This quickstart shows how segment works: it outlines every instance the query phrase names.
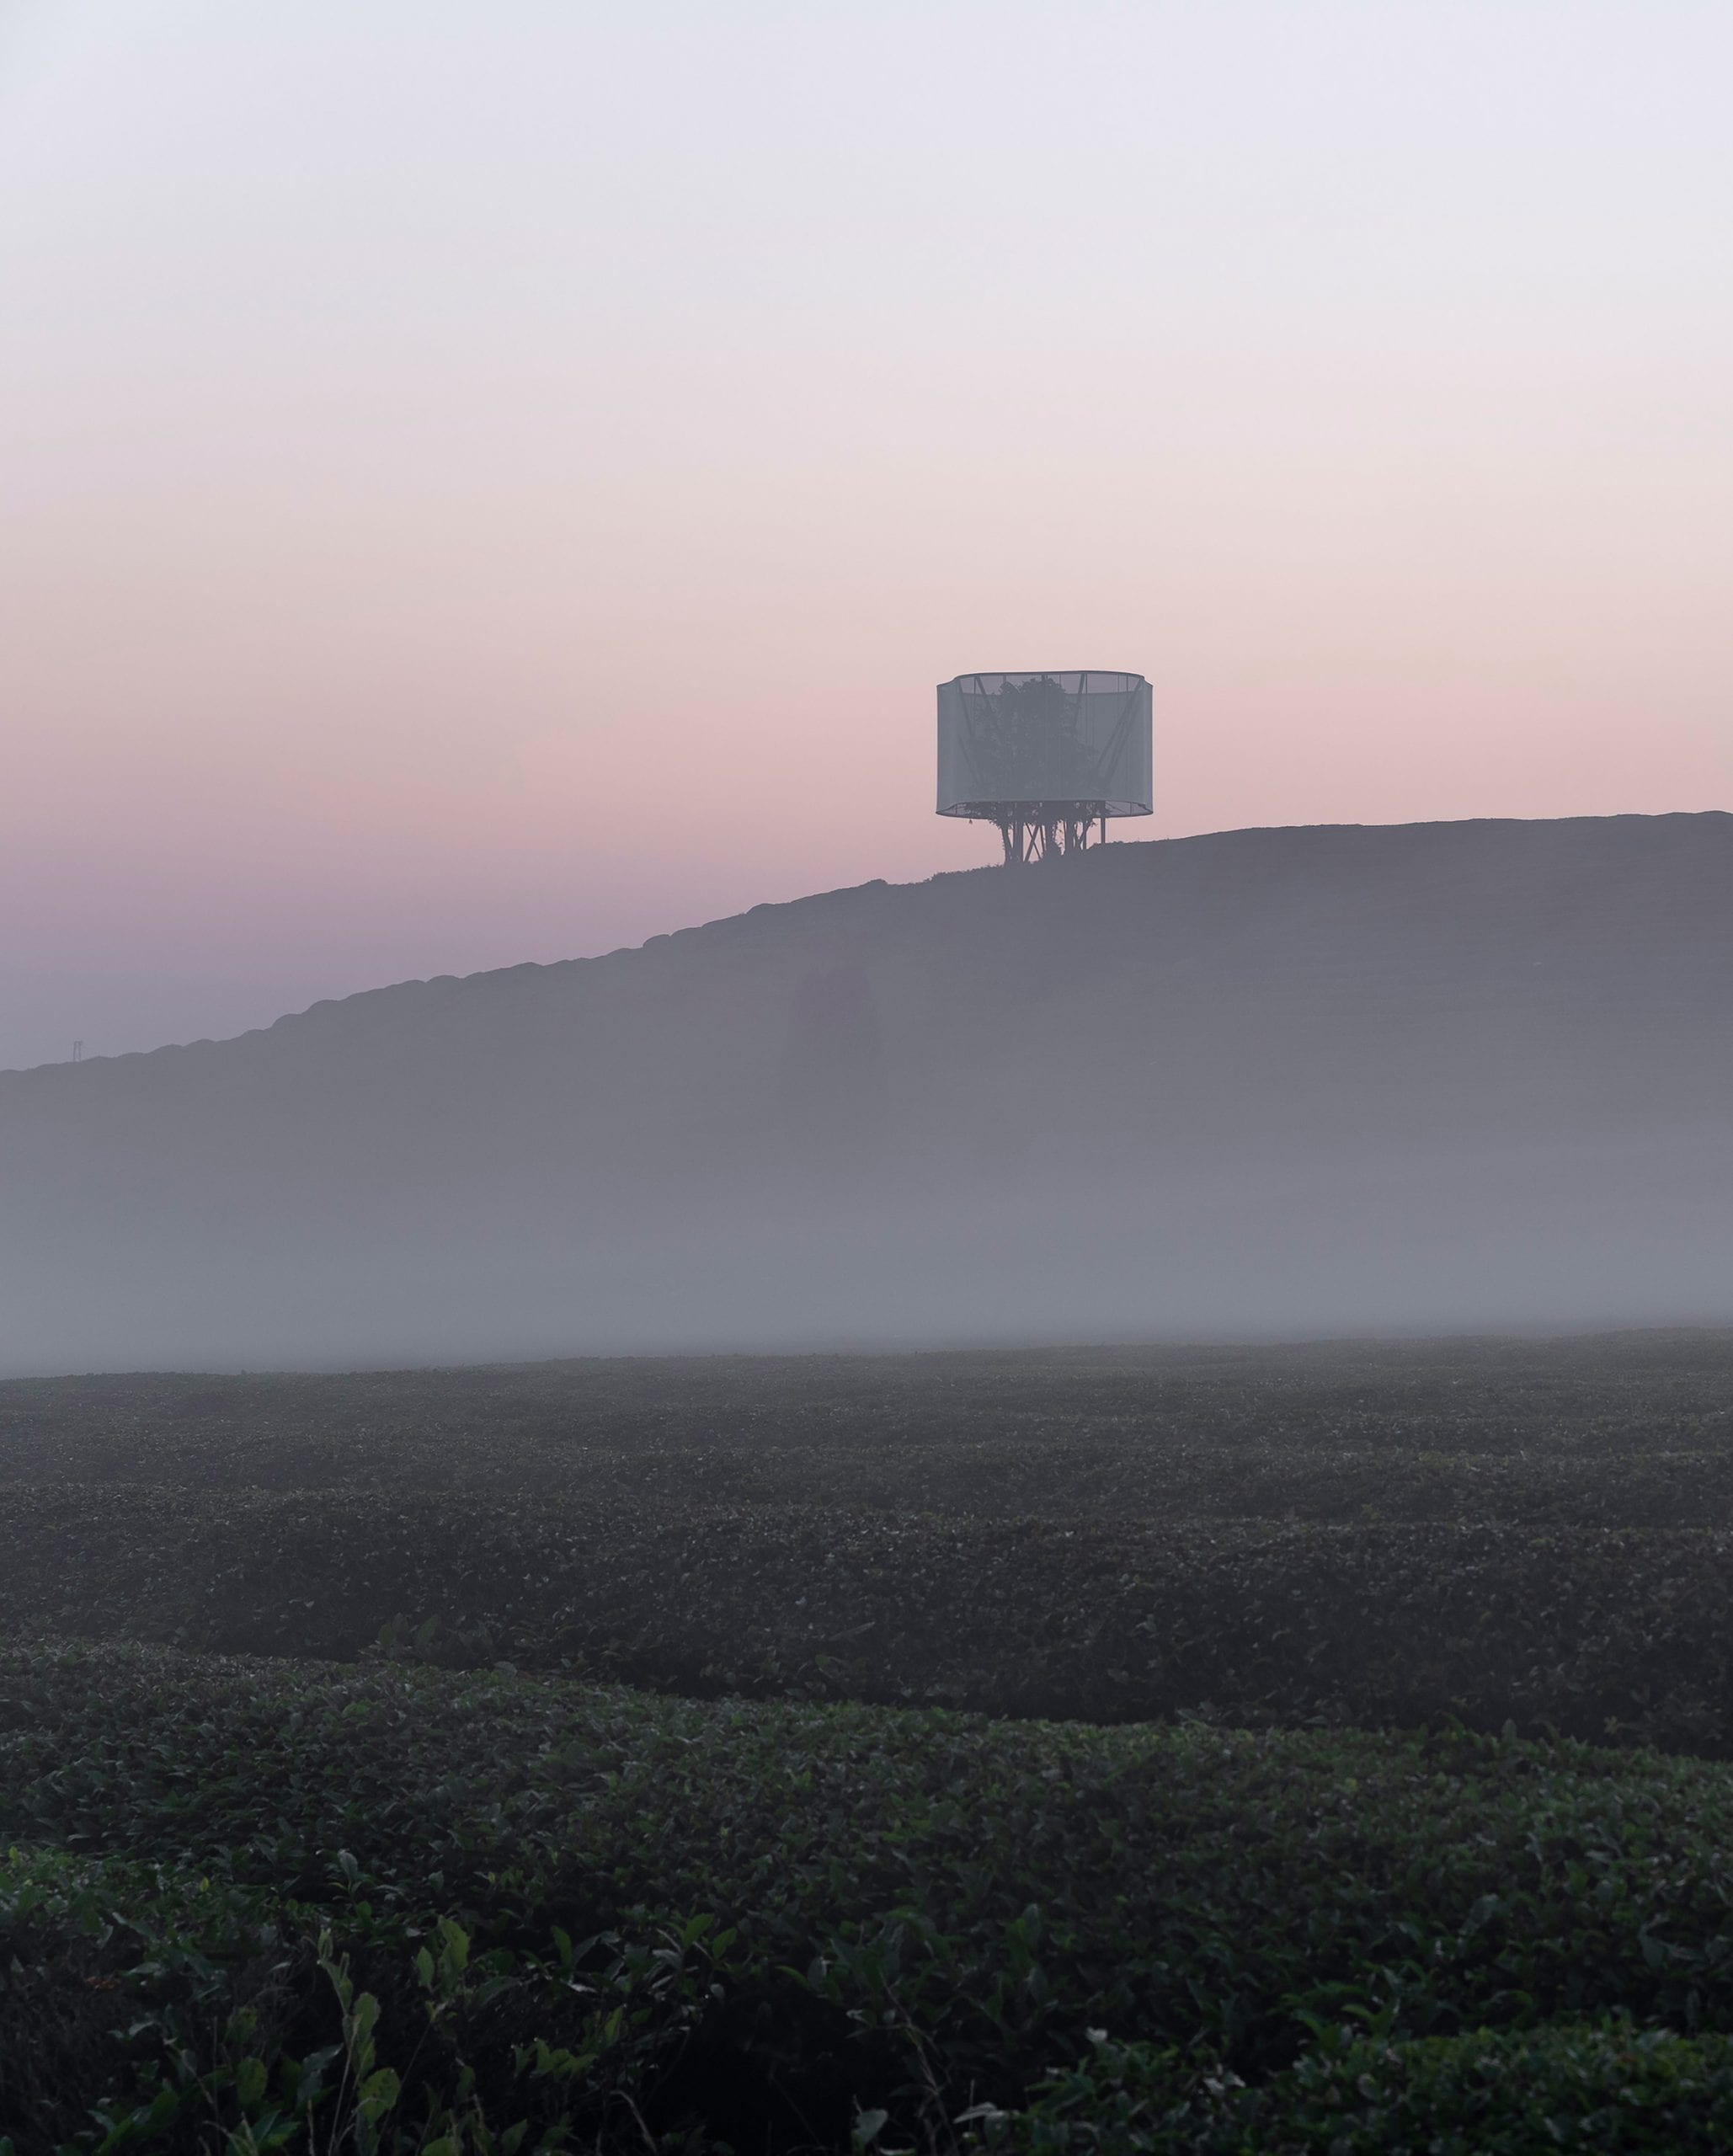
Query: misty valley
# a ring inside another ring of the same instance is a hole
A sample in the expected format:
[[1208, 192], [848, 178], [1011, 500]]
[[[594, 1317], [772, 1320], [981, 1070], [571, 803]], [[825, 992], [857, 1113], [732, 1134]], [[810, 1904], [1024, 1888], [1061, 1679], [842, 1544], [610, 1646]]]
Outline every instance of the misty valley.
[[0, 1385], [0, 1807], [5, 2027], [0, 2129], [24, 2150], [998, 2150], [1304, 2151], [1723, 2148], [1733, 2126], [1733, 1335], [1699, 1330], [1540, 1339], [627, 1358], [371, 1373], [16, 1378]]

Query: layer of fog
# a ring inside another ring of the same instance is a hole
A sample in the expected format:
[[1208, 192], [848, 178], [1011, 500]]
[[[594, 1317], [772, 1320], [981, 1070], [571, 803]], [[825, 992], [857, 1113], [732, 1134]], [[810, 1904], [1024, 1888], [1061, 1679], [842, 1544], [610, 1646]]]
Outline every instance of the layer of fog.
[[1076, 861], [828, 894], [594, 961], [407, 986], [328, 1006], [240, 1041], [0, 1079], [0, 1369], [336, 1365], [632, 1350], [1562, 1327], [1733, 1317], [1733, 819], [1710, 816], [1266, 832], [1110, 849]]

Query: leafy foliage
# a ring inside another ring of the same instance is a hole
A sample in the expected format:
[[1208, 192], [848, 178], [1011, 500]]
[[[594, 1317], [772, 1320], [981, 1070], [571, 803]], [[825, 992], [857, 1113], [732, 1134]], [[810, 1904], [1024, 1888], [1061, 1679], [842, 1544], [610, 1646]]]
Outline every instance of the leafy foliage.
[[0, 1642], [1, 2156], [197, 2151], [200, 2156], [534, 2156], [547, 2150], [1098, 2152], [1710, 2150], [1733, 2143], [1733, 1789], [1720, 1768], [1638, 1747], [1733, 1758], [1733, 1341], [1663, 1341], [606, 1365], [328, 1379], [109, 1379], [0, 1386], [0, 1623], [83, 1637]]
[[[400, 2077], [394, 2101], [540, 2134], [575, 2119], [600, 2133], [628, 2096], [654, 2133], [733, 2139], [783, 2106], [787, 2135], [840, 2147], [856, 2108], [886, 2111], [882, 2135], [929, 2133], [983, 2102], [1013, 2113], [1101, 2027], [1263, 2085], [1346, 2024], [1389, 2042], [1626, 2013], [1635, 2026], [1733, 2032], [1733, 1790], [1712, 1766], [1513, 1740], [1053, 1726], [845, 1705], [703, 1704], [496, 1673], [322, 1669], [138, 1649], [13, 1648], [1, 1664], [0, 1831], [160, 1884], [167, 1908], [226, 1912], [189, 1946], [275, 2001], [252, 2043], [272, 2089], [333, 2043]], [[204, 2037], [165, 2039], [196, 2089], [237, 2073], [225, 2006]], [[460, 1986], [429, 2052], [427, 1982], [456, 1925], [465, 1940]], [[44, 1969], [87, 1970], [65, 1942], [31, 1950]], [[350, 2025], [363, 1992], [378, 2003], [366, 2031]], [[278, 1945], [259, 1948], [264, 1897]], [[354, 1989], [335, 2009], [332, 1969]]]
[[0, 1492], [0, 1528], [19, 1557], [0, 1581], [0, 1620], [37, 1629], [178, 1642], [204, 1650], [355, 1657], [371, 1652], [485, 1668], [500, 1660], [696, 1694], [838, 1698], [1116, 1721], [1192, 1716], [1237, 1726], [1416, 1726], [1433, 1718], [1733, 1758], [1733, 1534], [1697, 1531], [957, 1520], [804, 1508], [370, 1499], [350, 1493], [220, 1493], [17, 1486]]
[[1733, 2142], [1733, 2041], [1722, 2035], [1688, 2037], [1613, 2018], [1528, 2030], [1396, 2041], [1329, 2032], [1289, 2068], [1258, 2087], [1173, 2050], [1116, 2042], [1097, 2030], [1084, 2063], [1047, 2078], [1026, 2109], [1012, 2115], [984, 2105], [967, 2119], [973, 2147], [1038, 2156], [1112, 2149], [1117, 2156], [1554, 2156], [1556, 2152], [1677, 2151], [1677, 2156], [1717, 2156]]
[[1108, 1348], [910, 1355], [624, 1358], [499, 1368], [326, 1374], [99, 1376], [0, 1382], [0, 1481], [155, 1485], [186, 1490], [361, 1490], [403, 1497], [585, 1498], [610, 1506], [805, 1504], [973, 1518], [1176, 1518], [1484, 1522], [1557, 1527], [1733, 1526], [1733, 1334], [1705, 1331], [1566, 1340], [1336, 1343], [1297, 1348]]
[[[567, 2147], [574, 2122], [605, 2126], [611, 2101], [631, 2104], [712, 1997], [729, 1942], [703, 1921], [648, 1948], [597, 1939], [580, 1947], [557, 1933], [547, 1955], [499, 1948], [472, 1958], [469, 1935], [454, 1919], [379, 1919], [359, 1899], [337, 1915], [168, 1870], [14, 1850], [0, 1869], [0, 1940], [10, 1951], [0, 2077], [0, 2120], [22, 2147], [102, 2156], [142, 2147], [259, 2152], [302, 2148], [349, 2156], [515, 2156]], [[344, 1876], [360, 1884], [352, 1858]]]

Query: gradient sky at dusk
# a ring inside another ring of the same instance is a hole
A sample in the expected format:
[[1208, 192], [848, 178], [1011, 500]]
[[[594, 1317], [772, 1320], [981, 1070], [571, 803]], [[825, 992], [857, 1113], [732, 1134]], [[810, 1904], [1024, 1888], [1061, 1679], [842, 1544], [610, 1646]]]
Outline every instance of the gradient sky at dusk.
[[1258, 824], [1733, 808], [1733, 12], [1720, 0], [1400, 0], [1005, 4], [631, 0], [0, 0], [0, 1065], [237, 1031], [313, 999], [401, 978], [593, 953], [770, 898], [987, 861], [997, 840], [931, 815], [933, 683], [962, 669], [1080, 664], [1141, 669], [1154, 683], [1158, 812], [1135, 837]]

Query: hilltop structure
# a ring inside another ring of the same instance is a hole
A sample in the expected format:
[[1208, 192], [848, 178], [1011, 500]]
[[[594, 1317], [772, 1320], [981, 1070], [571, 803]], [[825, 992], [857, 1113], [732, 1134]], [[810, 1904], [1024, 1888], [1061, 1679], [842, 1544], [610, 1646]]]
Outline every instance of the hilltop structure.
[[938, 686], [938, 814], [994, 823], [1001, 834], [1005, 865], [1021, 865], [1104, 841], [1109, 817], [1144, 816], [1153, 812], [1151, 688], [1140, 674], [1087, 670], [962, 675]]

